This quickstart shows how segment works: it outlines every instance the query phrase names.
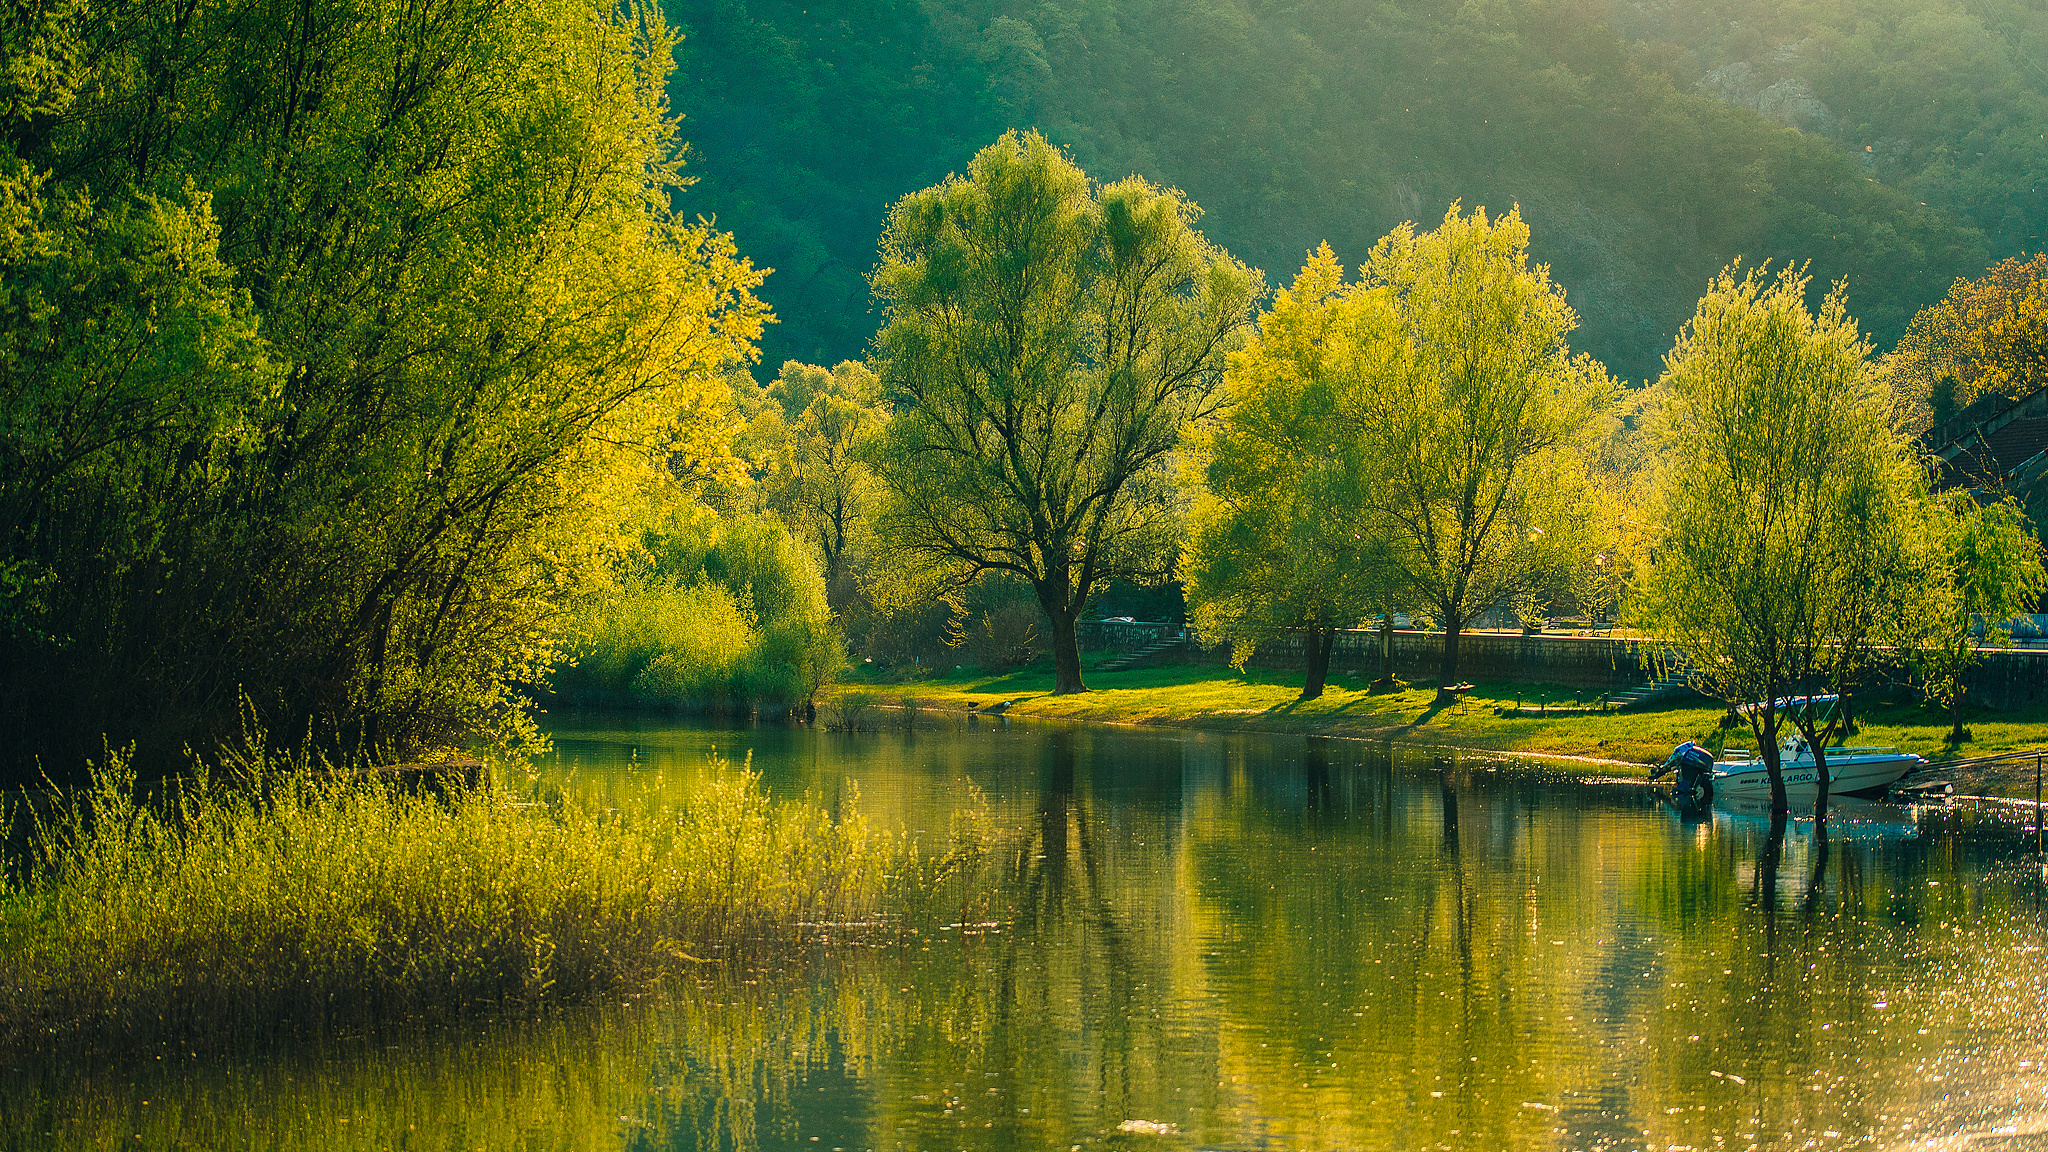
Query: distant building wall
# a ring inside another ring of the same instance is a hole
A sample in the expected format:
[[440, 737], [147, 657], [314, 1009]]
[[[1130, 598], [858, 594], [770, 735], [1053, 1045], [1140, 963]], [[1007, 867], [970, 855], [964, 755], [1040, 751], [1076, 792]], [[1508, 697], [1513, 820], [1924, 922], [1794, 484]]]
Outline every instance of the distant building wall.
[[[1458, 675], [1465, 679], [1554, 684], [1574, 688], [1604, 690], [1634, 686], [1648, 679], [1648, 656], [1637, 643], [1613, 638], [1502, 633], [1463, 633], [1460, 638]], [[1440, 667], [1444, 641], [1443, 633], [1397, 630], [1393, 634], [1395, 675], [1408, 679], [1434, 679]], [[1347, 629], [1338, 633], [1332, 657], [1333, 671], [1352, 670], [1376, 676], [1380, 668], [1380, 633]], [[1305, 659], [1303, 641], [1298, 636], [1262, 643], [1253, 661], [1263, 666], [1300, 667]]]
[[[1642, 642], [1614, 637], [1492, 633], [1461, 634], [1459, 675], [1465, 679], [1558, 685], [1571, 688], [1610, 690], [1639, 685], [1649, 678], [1654, 655]], [[1967, 702], [1996, 710], [2012, 710], [2048, 703], [2048, 649], [1986, 649], [1965, 680]], [[1176, 640], [1181, 648], [1162, 651], [1161, 658], [1224, 664], [1230, 655], [1226, 645], [1205, 650], [1188, 630], [1174, 624], [1151, 622], [1114, 623], [1094, 621], [1081, 623], [1079, 640], [1083, 649], [1133, 651]], [[1441, 632], [1394, 631], [1394, 672], [1405, 679], [1433, 682], [1438, 669], [1444, 637]], [[1333, 672], [1353, 671], [1377, 677], [1380, 666], [1380, 635], [1377, 631], [1343, 630], [1338, 633], [1331, 664]], [[1250, 663], [1257, 667], [1296, 668], [1303, 666], [1303, 641], [1298, 635], [1262, 642]], [[1871, 684], [1871, 691], [1903, 694], [1911, 691], [1902, 669]]]
[[2003, 711], [2027, 708], [2048, 702], [2048, 650], [1982, 650], [1980, 664], [1964, 677], [1966, 703]]

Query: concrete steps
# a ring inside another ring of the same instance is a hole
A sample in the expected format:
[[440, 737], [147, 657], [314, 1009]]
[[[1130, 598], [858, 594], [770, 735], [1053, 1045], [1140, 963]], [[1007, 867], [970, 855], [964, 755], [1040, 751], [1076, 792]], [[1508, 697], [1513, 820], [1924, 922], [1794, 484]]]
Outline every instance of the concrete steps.
[[1139, 649], [1097, 666], [1093, 671], [1102, 672], [1114, 672], [1126, 670], [1142, 662], [1166, 652], [1183, 646], [1184, 640], [1175, 638], [1155, 641]]
[[1610, 706], [1618, 710], [1633, 707], [1678, 695], [1689, 689], [1684, 674], [1672, 674], [1648, 682], [1639, 686], [1610, 694], [1608, 698]]

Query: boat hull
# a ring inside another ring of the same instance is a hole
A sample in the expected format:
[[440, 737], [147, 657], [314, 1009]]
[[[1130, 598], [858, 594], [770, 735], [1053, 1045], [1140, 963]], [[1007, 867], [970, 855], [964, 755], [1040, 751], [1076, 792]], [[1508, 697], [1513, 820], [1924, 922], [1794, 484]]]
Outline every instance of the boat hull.
[[[1831, 757], [1828, 765], [1830, 794], [1853, 795], [1881, 791], [1925, 761], [1916, 755], [1899, 753], [1879, 756], [1851, 756], [1838, 763]], [[1715, 796], [1733, 798], [1770, 796], [1768, 772], [1760, 759], [1732, 765], [1717, 767], [1713, 783]], [[1814, 797], [1818, 790], [1818, 771], [1812, 759], [1803, 757], [1781, 767], [1788, 797]]]

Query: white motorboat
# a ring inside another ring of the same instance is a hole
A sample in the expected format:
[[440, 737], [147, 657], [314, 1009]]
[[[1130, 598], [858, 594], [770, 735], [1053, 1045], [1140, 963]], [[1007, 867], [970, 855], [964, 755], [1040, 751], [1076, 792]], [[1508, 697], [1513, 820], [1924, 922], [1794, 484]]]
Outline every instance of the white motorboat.
[[[1892, 748], [1870, 747], [1839, 747], [1826, 749], [1825, 760], [1831, 796], [1878, 792], [1926, 762], [1922, 757]], [[1729, 750], [1715, 760], [1712, 785], [1715, 796], [1731, 798], [1770, 796], [1770, 784], [1764, 759], [1750, 750]], [[1788, 796], [1810, 798], [1817, 793], [1819, 776], [1815, 757], [1803, 738], [1795, 735], [1780, 745], [1780, 768]]]
[[[1651, 771], [1652, 782], [1670, 771], [1678, 774], [1673, 798], [1695, 803], [1710, 796], [1732, 800], [1770, 796], [1769, 774], [1763, 757], [1748, 749], [1729, 750], [1716, 757], [1697, 743], [1688, 742], [1674, 749], [1670, 757]], [[1876, 794], [1926, 762], [1922, 757], [1887, 747], [1837, 747], [1826, 749], [1824, 758], [1831, 795]], [[1779, 764], [1787, 795], [1811, 798], [1817, 794], [1820, 768], [1804, 737], [1794, 730], [1779, 745]], [[1827, 709], [1820, 718], [1825, 721], [1839, 701], [1837, 695], [1788, 697], [1772, 702], [1779, 711]], [[1738, 706], [1737, 713], [1748, 713], [1765, 705]]]

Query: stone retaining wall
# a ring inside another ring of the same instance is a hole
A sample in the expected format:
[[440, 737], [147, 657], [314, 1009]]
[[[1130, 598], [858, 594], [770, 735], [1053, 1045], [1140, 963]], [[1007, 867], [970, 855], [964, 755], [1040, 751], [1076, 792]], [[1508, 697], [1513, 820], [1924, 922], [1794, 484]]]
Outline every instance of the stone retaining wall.
[[[1460, 676], [1467, 680], [1495, 680], [1607, 691], [1634, 686], [1648, 680], [1652, 654], [1640, 641], [1601, 636], [1465, 633], [1460, 637]], [[2048, 703], [2048, 649], [1986, 649], [1978, 666], [1965, 678], [1968, 702], [1997, 710], [2010, 710]], [[1093, 621], [1080, 624], [1080, 645], [1087, 650], [1133, 651], [1167, 639], [1180, 639], [1183, 648], [1162, 658], [1227, 663], [1228, 647], [1205, 649], [1180, 625], [1155, 622], [1114, 623]], [[1395, 674], [1405, 679], [1434, 682], [1441, 658], [1443, 633], [1397, 630], [1393, 633]], [[1331, 667], [1334, 673], [1354, 669], [1367, 676], [1377, 676], [1380, 665], [1379, 632], [1344, 629], [1337, 634]], [[1262, 643], [1250, 663], [1261, 668], [1299, 668], [1303, 663], [1303, 639], [1293, 636]], [[1872, 686], [1873, 690], [1903, 693], [1910, 690], [1901, 671]]]
[[[1640, 684], [1648, 678], [1647, 665], [1635, 642], [1598, 637], [1496, 633], [1464, 633], [1460, 643], [1460, 673], [1464, 678], [1548, 683], [1587, 689], [1616, 689]], [[1163, 639], [1179, 638], [1183, 645], [1181, 659], [1226, 662], [1228, 646], [1204, 650], [1189, 632], [1173, 624], [1087, 622], [1081, 626], [1080, 645], [1088, 650], [1134, 651]], [[1395, 674], [1407, 679], [1433, 679], [1438, 670], [1444, 637], [1442, 633], [1398, 629], [1393, 633]], [[1332, 657], [1332, 671], [1354, 670], [1377, 676], [1380, 666], [1380, 632], [1363, 630], [1339, 630]], [[1300, 667], [1304, 659], [1302, 637], [1288, 636], [1261, 643], [1251, 663], [1260, 667]]]

